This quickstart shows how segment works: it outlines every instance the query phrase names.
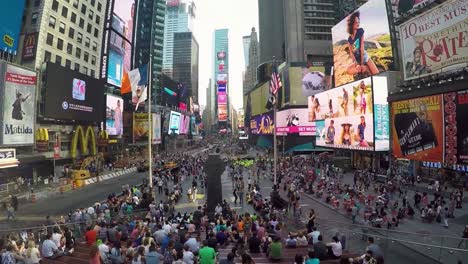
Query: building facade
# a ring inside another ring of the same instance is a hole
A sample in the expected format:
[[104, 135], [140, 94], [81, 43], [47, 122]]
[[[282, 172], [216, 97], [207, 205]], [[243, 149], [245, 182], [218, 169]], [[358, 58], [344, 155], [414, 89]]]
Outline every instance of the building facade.
[[189, 0], [171, 0], [167, 2], [165, 17], [164, 34], [163, 63], [162, 71], [168, 76], [172, 77], [174, 52], [174, 33], [183, 32], [192, 32], [194, 20], [196, 16], [196, 7], [193, 1]]
[[186, 88], [188, 92], [188, 96], [192, 97], [195, 103], [198, 103], [198, 79], [199, 47], [198, 43], [194, 37], [192, 32], [181, 32], [177, 33], [174, 33], [174, 45], [173, 49], [174, 53], [173, 62], [173, 77]]
[[245, 67], [247, 67], [249, 63], [249, 50], [251, 38], [250, 38], [251, 36], [249, 35], [247, 36], [243, 36], [243, 43], [244, 59]]
[[257, 68], [260, 63], [259, 44], [258, 40], [257, 33], [253, 27], [251, 33], [249, 37], [250, 40], [249, 51], [248, 50], [249, 55], [248, 57], [249, 61], [246, 66], [245, 76], [243, 86], [243, 92], [244, 94], [250, 90], [255, 86], [257, 80], [256, 79], [256, 74]]
[[286, 57], [285, 52], [285, 36], [283, 2], [283, 0], [258, 0], [259, 19], [260, 49], [260, 62], [265, 62], [270, 60], [274, 57], [278, 60], [284, 61]]

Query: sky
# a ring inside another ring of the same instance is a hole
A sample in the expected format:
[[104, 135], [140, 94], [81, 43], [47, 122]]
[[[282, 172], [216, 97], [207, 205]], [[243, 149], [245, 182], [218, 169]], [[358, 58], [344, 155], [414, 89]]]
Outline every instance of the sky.
[[252, 26], [256, 28], [258, 33], [258, 1], [254, 0], [194, 0], [196, 7], [196, 18], [194, 32], [200, 48], [199, 71], [199, 101], [202, 106], [206, 106], [206, 89], [214, 71], [213, 66], [213, 35], [214, 29], [229, 28], [229, 87], [231, 95], [231, 101], [235, 109], [242, 108], [242, 74], [245, 69], [243, 50], [242, 36], [250, 35]]

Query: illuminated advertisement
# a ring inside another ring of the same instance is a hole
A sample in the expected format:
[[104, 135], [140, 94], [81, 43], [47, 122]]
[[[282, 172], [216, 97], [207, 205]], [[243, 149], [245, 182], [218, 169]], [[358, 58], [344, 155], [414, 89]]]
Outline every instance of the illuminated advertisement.
[[[308, 99], [315, 94], [320, 93], [331, 88], [332, 84], [332, 80], [331, 75], [325, 75], [326, 67], [322, 66], [314, 66], [308, 67], [304, 66], [290, 66], [287, 70], [283, 71], [283, 78], [282, 80], [284, 92], [284, 103], [292, 105], [298, 105], [302, 106], [308, 104]], [[330, 66], [327, 71], [331, 71]]]
[[170, 114], [169, 127], [168, 134], [179, 134], [179, 129], [181, 117], [181, 113], [175, 112], [176, 111], [171, 111]]
[[443, 162], [443, 153], [444, 149], [443, 144], [444, 125], [443, 112], [443, 99], [441, 95], [430, 96], [392, 102], [391, 115], [393, 127], [392, 132], [392, 148], [395, 157], [422, 161], [439, 162]]
[[15, 0], [15, 1], [2, 2], [2, 8], [0, 12], [0, 50], [5, 51], [12, 54], [16, 54], [18, 46], [20, 29], [21, 28], [23, 13], [25, 5], [25, 0]]
[[223, 121], [227, 121], [228, 112], [227, 109], [227, 105], [218, 105], [218, 121], [222, 122]]
[[272, 135], [274, 132], [275, 127], [274, 124], [273, 117], [272, 113], [268, 113], [260, 115], [251, 118], [250, 121], [250, 134], [267, 135]]
[[152, 132], [152, 144], [160, 144], [161, 142], [161, 115], [159, 114], [153, 113], [152, 116], [152, 127], [153, 125]]
[[449, 0], [444, 3], [418, 16], [407, 21], [400, 26], [400, 33], [404, 71], [404, 79], [408, 80], [442, 72], [454, 70], [466, 66], [468, 59], [468, 46], [466, 43], [466, 32], [468, 28], [467, 3], [463, 0]]
[[392, 0], [392, 6], [394, 11], [393, 14], [395, 18], [397, 18], [403, 15], [412, 13], [420, 8], [421, 8], [430, 4], [436, 0]]
[[387, 77], [381, 76], [374, 76], [372, 81], [374, 94], [374, 133], [375, 151], [388, 151], [389, 149], [390, 141], [389, 143], [390, 138], [389, 109], [387, 100], [388, 90]]
[[444, 94], [444, 103], [445, 137], [444, 152], [445, 154], [444, 161], [449, 164], [454, 165], [468, 165], [468, 122], [466, 122], [466, 118], [468, 115], [468, 90], [462, 91]]
[[197, 134], [196, 118], [195, 116], [191, 116], [190, 119], [190, 131], [192, 136], [198, 135]]
[[150, 131], [149, 130], [148, 114], [146, 113], [133, 113], [133, 142], [147, 142]]
[[179, 127], [179, 134], [184, 135], [188, 134], [189, 130], [189, 129], [190, 123], [189, 125], [190, 120], [190, 116], [186, 115], [181, 115]]
[[389, 70], [390, 67], [393, 63], [393, 58], [387, 12], [385, 4], [386, 1], [378, 0], [370, 0], [332, 28], [335, 85], [338, 86]]
[[39, 36], [38, 32], [33, 32], [35, 33], [29, 33], [25, 35], [24, 39], [22, 57], [22, 62], [32, 60], [35, 58], [37, 45], [38, 37]]
[[372, 91], [372, 83], [371, 78], [367, 78], [360, 81], [355, 82], [318, 94], [313, 97], [313, 112], [309, 114], [309, 121], [317, 120], [324, 120], [320, 122], [316, 122], [316, 128], [317, 132], [316, 145], [334, 148], [343, 148], [357, 150], [374, 150], [373, 98]]
[[219, 52], [217, 52], [217, 59], [220, 60], [224, 60], [226, 57], [226, 53], [223, 51]]
[[316, 136], [316, 129], [315, 122], [310, 122], [308, 117], [309, 113], [307, 108], [299, 108], [297, 109], [290, 109], [277, 112], [276, 117], [276, 129], [277, 135], [282, 135], [295, 134], [303, 136]]
[[226, 92], [226, 84], [218, 84], [218, 92]]
[[225, 104], [227, 104], [227, 97], [226, 92], [218, 92], [218, 105]]
[[109, 135], [118, 136], [123, 135], [123, 123], [122, 114], [124, 109], [123, 100], [121, 97], [115, 95], [107, 94], [106, 97], [106, 130]]
[[220, 84], [226, 84], [228, 81], [228, 74], [224, 73], [218, 73], [217, 78], [217, 83]]

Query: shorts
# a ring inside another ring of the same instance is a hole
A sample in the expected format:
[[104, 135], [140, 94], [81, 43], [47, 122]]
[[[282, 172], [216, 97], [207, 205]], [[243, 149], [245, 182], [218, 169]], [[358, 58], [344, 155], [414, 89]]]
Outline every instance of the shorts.
[[[354, 55], [358, 64], [361, 64], [360, 58], [361, 60], [360, 51], [359, 53], [358, 51], [354, 53]], [[369, 62], [369, 57], [367, 52], [365, 50], [364, 53], [364, 57], [363, 55], [364, 62], [362, 63], [367, 64], [368, 60]]]

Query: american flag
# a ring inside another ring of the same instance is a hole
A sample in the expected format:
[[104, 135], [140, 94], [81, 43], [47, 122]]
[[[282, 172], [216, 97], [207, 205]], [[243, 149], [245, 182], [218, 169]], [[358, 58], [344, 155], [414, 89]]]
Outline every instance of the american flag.
[[273, 70], [270, 83], [270, 91], [275, 97], [278, 92], [278, 91], [282, 86], [281, 80], [278, 72], [276, 67], [273, 67]]

